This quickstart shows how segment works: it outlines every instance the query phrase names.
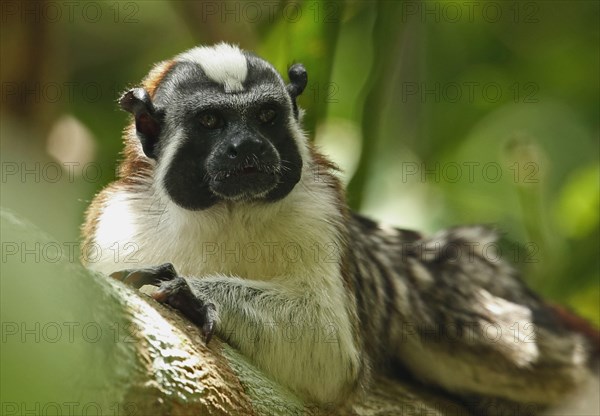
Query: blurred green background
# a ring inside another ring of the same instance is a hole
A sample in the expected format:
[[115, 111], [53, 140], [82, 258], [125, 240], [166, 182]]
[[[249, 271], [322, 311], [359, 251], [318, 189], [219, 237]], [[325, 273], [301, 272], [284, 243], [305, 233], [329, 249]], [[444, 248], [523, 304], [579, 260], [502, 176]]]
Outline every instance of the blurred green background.
[[15, 210], [66, 244], [77, 241], [84, 210], [94, 194], [113, 179], [127, 115], [117, 109], [116, 101], [122, 91], [140, 81], [152, 65], [195, 45], [226, 41], [251, 49], [274, 64], [283, 74], [294, 61], [306, 64], [310, 82], [299, 102], [306, 111], [305, 127], [312, 139], [340, 166], [353, 208], [394, 225], [431, 232], [452, 225], [481, 222], [497, 225], [513, 243], [502, 254], [524, 266], [528, 282], [545, 296], [569, 306], [599, 324], [599, 72], [599, 1], [515, 1], [439, 2], [369, 1], [301, 2], [279, 1], [231, 2], [171, 1], [30, 2], [4, 1], [2, 6], [1, 43], [2, 106], [1, 111], [2, 205]]

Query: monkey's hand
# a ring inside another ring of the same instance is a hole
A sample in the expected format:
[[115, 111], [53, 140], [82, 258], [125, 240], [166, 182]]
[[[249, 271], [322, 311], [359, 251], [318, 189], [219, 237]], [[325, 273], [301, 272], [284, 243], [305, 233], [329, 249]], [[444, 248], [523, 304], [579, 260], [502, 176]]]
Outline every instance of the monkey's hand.
[[162, 264], [164, 265], [141, 269], [130, 269], [112, 273], [110, 276], [127, 284], [135, 288], [139, 288], [145, 285], [152, 285], [159, 286], [157, 291], [151, 296], [157, 301], [167, 304], [183, 313], [189, 319], [200, 328], [207, 344], [209, 342], [214, 332], [217, 316], [215, 305], [210, 302], [205, 302], [193, 294], [186, 280], [182, 277], [178, 276], [173, 265], [169, 263]]
[[151, 296], [161, 303], [165, 303], [180, 311], [200, 328], [207, 344], [209, 342], [214, 332], [217, 316], [215, 305], [210, 302], [205, 302], [193, 294], [187, 282], [183, 277], [178, 276], [171, 280], [162, 282], [158, 290]]

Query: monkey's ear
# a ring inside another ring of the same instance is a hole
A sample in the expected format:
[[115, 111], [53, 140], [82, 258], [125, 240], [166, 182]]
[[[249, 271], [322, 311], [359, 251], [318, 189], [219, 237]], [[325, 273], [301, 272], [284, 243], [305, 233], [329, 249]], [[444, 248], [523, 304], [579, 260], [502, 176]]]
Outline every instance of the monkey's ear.
[[133, 114], [135, 119], [136, 130], [144, 152], [150, 158], [156, 159], [155, 148], [161, 129], [161, 118], [155, 109], [150, 97], [148, 93], [142, 88], [135, 88], [128, 91], [120, 98], [119, 103], [122, 109]]
[[288, 70], [288, 75], [290, 82], [286, 87], [289, 94], [292, 99], [294, 112], [295, 117], [298, 118], [298, 110], [296, 102], [296, 98], [303, 92], [307, 84], [308, 79], [307, 72], [305, 68], [302, 64], [298, 63], [291, 66]]

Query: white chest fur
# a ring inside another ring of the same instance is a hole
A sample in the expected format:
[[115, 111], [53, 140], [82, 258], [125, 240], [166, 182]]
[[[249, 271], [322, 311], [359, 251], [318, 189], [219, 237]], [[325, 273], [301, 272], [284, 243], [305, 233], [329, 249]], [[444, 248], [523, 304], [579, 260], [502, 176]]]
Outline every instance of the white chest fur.
[[220, 204], [205, 211], [187, 211], [160, 197], [148, 188], [142, 191], [120, 190], [110, 194], [98, 222], [94, 243], [95, 257], [89, 256], [89, 268], [110, 274], [116, 270], [152, 266], [168, 262], [173, 263], [180, 275], [201, 277], [212, 274], [232, 275], [248, 279], [265, 280], [284, 276], [337, 275], [341, 247], [335, 222], [342, 220], [332, 199], [327, 192], [317, 193], [308, 190], [301, 181], [285, 199], [276, 203]]

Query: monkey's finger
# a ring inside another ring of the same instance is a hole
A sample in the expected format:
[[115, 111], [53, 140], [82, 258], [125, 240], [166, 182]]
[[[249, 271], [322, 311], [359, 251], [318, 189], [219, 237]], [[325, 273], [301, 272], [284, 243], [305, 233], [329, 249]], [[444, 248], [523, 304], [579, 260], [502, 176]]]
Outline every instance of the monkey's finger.
[[204, 321], [202, 321], [202, 310], [204, 303], [193, 294], [185, 278], [181, 277], [177, 277], [171, 280], [162, 282], [157, 290], [151, 296], [159, 302], [166, 304], [178, 310], [195, 323], [201, 327]]
[[168, 304], [177, 309], [182, 309], [188, 299], [193, 298], [193, 296], [185, 279], [181, 277], [176, 277], [176, 278], [160, 282], [159, 289], [152, 294], [152, 297], [159, 302]]
[[159, 266], [141, 269], [128, 269], [112, 273], [110, 276], [128, 285], [138, 289], [145, 285], [157, 285], [163, 282], [174, 279], [177, 275], [172, 263], [166, 263]]
[[152, 268], [154, 271], [156, 283], [173, 280], [178, 277], [177, 273], [172, 263], [166, 263]]
[[109, 275], [116, 280], [123, 282], [133, 287], [136, 287], [137, 282], [140, 278], [139, 274], [136, 274], [136, 269], [127, 269], [123, 270], [120, 270]]
[[134, 270], [127, 270], [116, 272], [110, 275], [112, 277], [134, 288], [138, 289], [147, 284], [153, 284], [155, 278], [147, 271], [143, 269]]
[[201, 328], [206, 344], [209, 343], [214, 333], [217, 316], [216, 306], [212, 303], [207, 303], [202, 310], [202, 319], [204, 322]]

